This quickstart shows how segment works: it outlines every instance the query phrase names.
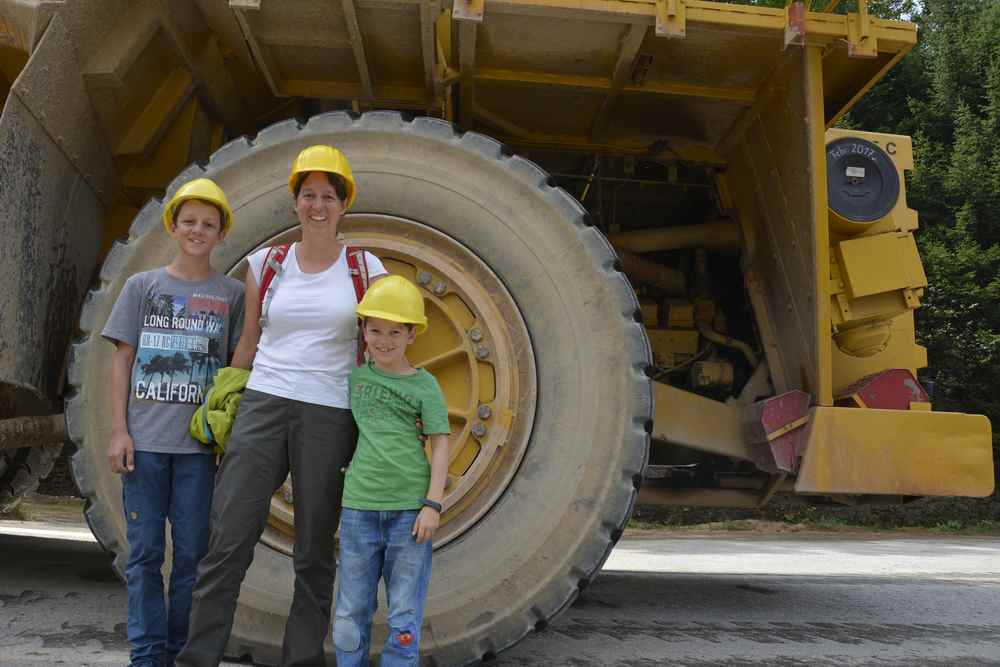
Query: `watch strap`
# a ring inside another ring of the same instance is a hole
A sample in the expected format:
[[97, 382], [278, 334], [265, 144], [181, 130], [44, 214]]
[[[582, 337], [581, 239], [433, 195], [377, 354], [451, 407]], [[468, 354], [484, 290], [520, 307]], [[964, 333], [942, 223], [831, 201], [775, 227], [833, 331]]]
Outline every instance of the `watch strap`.
[[442, 504], [432, 500], [424, 498], [420, 501], [423, 506], [431, 508], [435, 510], [440, 514], [443, 510]]

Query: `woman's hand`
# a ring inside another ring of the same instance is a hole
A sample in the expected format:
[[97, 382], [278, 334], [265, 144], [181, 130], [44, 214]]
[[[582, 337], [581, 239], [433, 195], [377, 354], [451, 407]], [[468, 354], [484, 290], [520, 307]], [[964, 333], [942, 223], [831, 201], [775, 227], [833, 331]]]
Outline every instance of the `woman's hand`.
[[132, 439], [127, 431], [113, 431], [110, 445], [108, 451], [108, 457], [111, 471], [115, 473], [132, 472], [134, 469], [134, 444]]
[[440, 514], [432, 507], [425, 506], [420, 511], [415, 521], [411, 533], [415, 538], [416, 543], [421, 544], [432, 538], [439, 526], [440, 522]]

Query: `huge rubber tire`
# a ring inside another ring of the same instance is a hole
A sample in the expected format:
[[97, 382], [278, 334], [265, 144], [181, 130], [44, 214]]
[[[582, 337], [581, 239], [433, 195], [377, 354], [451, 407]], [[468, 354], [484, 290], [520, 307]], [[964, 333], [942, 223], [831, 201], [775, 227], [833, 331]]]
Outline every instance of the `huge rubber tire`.
[[63, 442], [11, 450], [0, 451], [0, 513], [10, 512], [19, 505], [25, 495], [37, 489], [40, 481], [50, 473], [63, 448]]
[[[313, 117], [305, 126], [289, 120], [267, 128], [252, 140], [241, 138], [221, 148], [204, 167], [192, 166], [172, 183], [168, 195], [187, 179], [205, 175], [218, 181], [234, 206], [236, 225], [215, 260], [220, 269], [231, 267], [252, 248], [295, 223], [285, 180], [297, 151], [313, 143], [337, 144], [349, 157], [359, 185], [354, 212], [382, 214], [421, 222], [464, 244], [503, 281], [526, 324], [534, 354], [538, 391], [525, 399], [534, 413], [528, 447], [505, 492], [473, 527], [435, 551], [423, 646], [431, 664], [462, 665], [489, 659], [530, 632], [542, 629], [598, 572], [630, 516], [647, 453], [652, 411], [651, 388], [645, 372], [651, 360], [636, 298], [603, 235], [587, 224], [586, 211], [532, 162], [506, 153], [498, 142], [476, 133], [457, 133], [450, 123], [428, 118], [406, 119], [398, 113], [373, 112], [357, 117], [338, 112]], [[119, 479], [108, 472], [103, 450], [108, 434], [109, 401], [105, 387], [111, 347], [98, 336], [126, 276], [167, 262], [173, 253], [160, 224], [161, 203], [153, 200], [138, 214], [126, 243], [115, 246], [101, 272], [102, 286], [89, 296], [80, 327], [90, 338], [75, 346], [69, 378], [76, 391], [67, 406], [69, 431], [80, 448], [72, 463], [82, 494], [88, 499], [87, 517], [100, 542], [117, 555], [115, 565], [121, 570], [127, 556]], [[230, 651], [269, 664], [277, 660], [293, 577], [290, 557], [260, 543], [242, 590]]]

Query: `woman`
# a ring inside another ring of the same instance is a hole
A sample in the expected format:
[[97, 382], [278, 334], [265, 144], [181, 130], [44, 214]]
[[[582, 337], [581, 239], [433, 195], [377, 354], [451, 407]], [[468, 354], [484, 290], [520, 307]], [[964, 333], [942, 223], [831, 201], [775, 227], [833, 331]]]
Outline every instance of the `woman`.
[[[175, 663], [185, 667], [215, 667], [219, 663], [230, 635], [239, 589], [267, 520], [271, 497], [291, 471], [295, 497], [294, 594], [284, 636], [281, 666], [324, 665], [323, 641], [328, 630], [335, 572], [334, 535], [339, 518], [344, 468], [351, 458], [358, 434], [348, 404], [347, 377], [355, 365], [357, 349], [356, 295], [344, 247], [337, 235], [339, 220], [354, 201], [356, 187], [346, 157], [337, 149], [320, 145], [304, 149], [293, 163], [289, 183], [303, 239], [290, 247], [261, 304], [259, 288], [269, 248], [251, 254], [245, 284], [245, 325], [231, 365], [252, 370], [227, 448], [213, 502], [209, 550], [200, 564], [193, 597], [189, 641]], [[386, 271], [375, 255], [364, 253], [368, 272], [373, 279]]]

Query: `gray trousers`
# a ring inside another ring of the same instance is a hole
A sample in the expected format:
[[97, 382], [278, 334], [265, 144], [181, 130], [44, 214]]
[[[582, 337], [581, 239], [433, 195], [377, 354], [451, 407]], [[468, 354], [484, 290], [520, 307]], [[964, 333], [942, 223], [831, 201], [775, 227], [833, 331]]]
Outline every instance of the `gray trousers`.
[[329, 629], [335, 570], [334, 535], [339, 520], [343, 482], [342, 470], [349, 462], [356, 444], [357, 430], [350, 411], [286, 399], [249, 389], [245, 392], [218, 475], [211, 513], [208, 552], [200, 562], [193, 597], [188, 641], [175, 663], [179, 667], [218, 667], [230, 636], [240, 586], [253, 557], [255, 547], [265, 527], [272, 496], [291, 470], [295, 505], [294, 594], [284, 636], [281, 665], [285, 667], [325, 667], [323, 642]]

